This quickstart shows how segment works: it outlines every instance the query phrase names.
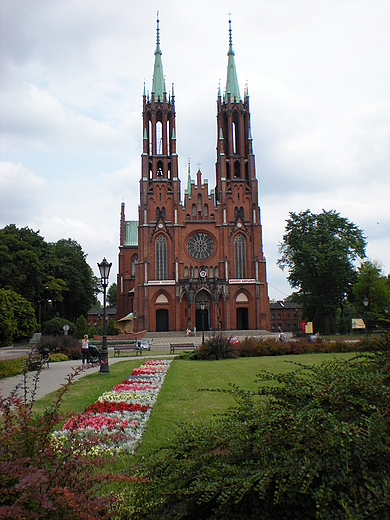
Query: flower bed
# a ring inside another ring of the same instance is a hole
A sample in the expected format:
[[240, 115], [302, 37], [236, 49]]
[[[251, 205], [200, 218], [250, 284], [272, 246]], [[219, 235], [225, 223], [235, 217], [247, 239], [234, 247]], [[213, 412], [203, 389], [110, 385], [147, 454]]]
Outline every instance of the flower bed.
[[123, 451], [133, 453], [139, 444], [154, 405], [170, 365], [170, 360], [149, 360], [140, 367], [133, 370], [131, 376], [117, 385], [110, 391], [105, 393], [93, 404], [87, 407], [82, 414], [76, 414], [67, 421], [61, 430], [54, 433], [54, 438], [58, 444], [74, 441], [78, 445], [85, 440], [89, 440], [96, 445], [92, 448], [93, 454], [116, 454]]

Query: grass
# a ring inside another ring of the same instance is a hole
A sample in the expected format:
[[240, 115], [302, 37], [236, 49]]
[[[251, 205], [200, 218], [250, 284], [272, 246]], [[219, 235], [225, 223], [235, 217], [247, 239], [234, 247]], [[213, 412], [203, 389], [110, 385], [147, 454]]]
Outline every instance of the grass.
[[[340, 354], [305, 354], [297, 356], [283, 356], [233, 359], [217, 361], [196, 361], [174, 360], [167, 374], [163, 387], [155, 405], [140, 447], [135, 456], [125, 455], [119, 458], [113, 469], [120, 471], [127, 468], [141, 457], [165, 445], [178, 429], [181, 423], [196, 423], [202, 421], [206, 423], [233, 404], [233, 398], [227, 393], [200, 391], [207, 389], [227, 389], [230, 382], [242, 388], [253, 390], [257, 387], [256, 376], [262, 370], [278, 373], [284, 373], [295, 370], [294, 363], [315, 364], [336, 358], [341, 359], [350, 359], [355, 354], [349, 353]], [[103, 375], [96, 373], [88, 375], [72, 384], [64, 396], [61, 408], [62, 412], [81, 412], [89, 405], [96, 401], [99, 396], [130, 375], [133, 369], [143, 364], [146, 358], [133, 358], [111, 365], [109, 374]], [[52, 393], [37, 401], [34, 406], [34, 410], [39, 413], [50, 406], [56, 394]]]

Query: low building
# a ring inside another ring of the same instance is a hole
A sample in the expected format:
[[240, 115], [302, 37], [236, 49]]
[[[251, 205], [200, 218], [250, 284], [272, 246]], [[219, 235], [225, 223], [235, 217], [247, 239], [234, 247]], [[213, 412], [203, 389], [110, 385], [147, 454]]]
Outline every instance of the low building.
[[[102, 306], [101, 308], [93, 308], [88, 311], [87, 318], [87, 322], [88, 328], [93, 326], [97, 329], [101, 325], [103, 325], [103, 312], [104, 310]], [[106, 317], [107, 323], [110, 319], [114, 319], [116, 322], [116, 307], [111, 308], [107, 306], [106, 311]]]
[[271, 332], [286, 332], [293, 333], [295, 336], [299, 328], [299, 321], [302, 317], [301, 313], [302, 305], [300, 304], [289, 302], [278, 301], [270, 303], [271, 323]]

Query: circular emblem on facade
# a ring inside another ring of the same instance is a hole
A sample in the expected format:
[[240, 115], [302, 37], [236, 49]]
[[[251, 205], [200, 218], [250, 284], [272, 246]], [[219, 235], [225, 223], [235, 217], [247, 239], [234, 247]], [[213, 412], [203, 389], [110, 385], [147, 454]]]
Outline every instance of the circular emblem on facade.
[[242, 227], [242, 223], [240, 222], [238, 222], [237, 225], [238, 228], [241, 228]]
[[210, 235], [203, 233], [196, 233], [189, 238], [187, 242], [187, 249], [189, 254], [195, 259], [200, 260], [209, 258], [213, 254], [214, 250], [214, 242]]
[[205, 270], [201, 270], [200, 273], [199, 272], [201, 278], [205, 278], [206, 276], [206, 272]]
[[163, 228], [163, 224], [161, 223], [159, 223], [158, 226], [161, 230]]

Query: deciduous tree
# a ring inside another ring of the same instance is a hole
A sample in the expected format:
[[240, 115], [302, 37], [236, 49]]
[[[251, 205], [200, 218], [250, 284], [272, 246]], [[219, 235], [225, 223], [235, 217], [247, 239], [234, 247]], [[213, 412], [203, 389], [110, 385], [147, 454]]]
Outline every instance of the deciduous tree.
[[331, 322], [334, 318], [336, 311], [347, 295], [351, 293], [352, 287], [356, 281], [357, 273], [354, 263], [357, 258], [363, 258], [365, 254], [366, 240], [361, 230], [353, 223], [335, 211], [324, 211], [319, 214], [314, 214], [309, 210], [298, 213], [291, 212], [286, 225], [286, 231], [279, 246], [280, 257], [277, 263], [281, 269], [287, 268], [289, 274], [287, 278], [292, 288], [296, 288], [302, 297], [304, 308], [304, 313], [311, 321], [315, 321], [316, 329], [329, 334]]

